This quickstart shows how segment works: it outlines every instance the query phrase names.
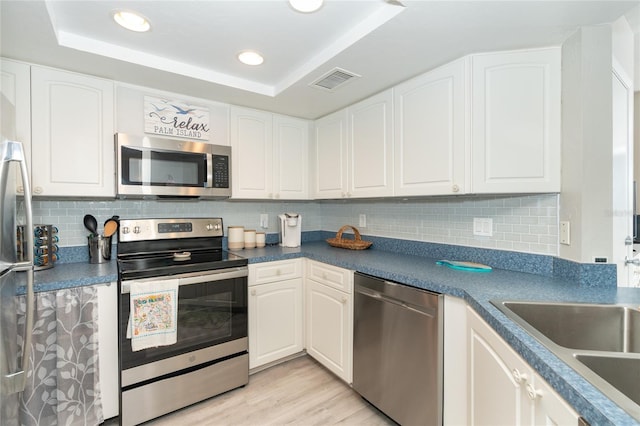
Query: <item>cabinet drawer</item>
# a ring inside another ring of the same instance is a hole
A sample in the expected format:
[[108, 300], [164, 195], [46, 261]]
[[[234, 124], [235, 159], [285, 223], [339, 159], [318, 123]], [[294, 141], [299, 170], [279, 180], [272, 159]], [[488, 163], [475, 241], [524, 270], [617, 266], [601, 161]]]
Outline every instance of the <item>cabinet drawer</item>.
[[258, 264], [249, 264], [249, 271], [248, 284], [249, 286], [302, 277], [302, 259], [293, 259], [289, 260], [277, 261]]
[[351, 294], [353, 291], [353, 272], [342, 268], [314, 261], [308, 260], [307, 266], [306, 277], [315, 281]]

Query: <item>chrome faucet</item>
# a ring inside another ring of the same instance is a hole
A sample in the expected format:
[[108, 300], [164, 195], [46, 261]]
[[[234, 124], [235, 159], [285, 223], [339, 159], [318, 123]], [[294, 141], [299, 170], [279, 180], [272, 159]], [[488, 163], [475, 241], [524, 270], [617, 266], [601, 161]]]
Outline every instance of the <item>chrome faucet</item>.
[[640, 258], [636, 258], [630, 259], [627, 257], [625, 257], [625, 265], [627, 265], [632, 264], [636, 266], [640, 266]]

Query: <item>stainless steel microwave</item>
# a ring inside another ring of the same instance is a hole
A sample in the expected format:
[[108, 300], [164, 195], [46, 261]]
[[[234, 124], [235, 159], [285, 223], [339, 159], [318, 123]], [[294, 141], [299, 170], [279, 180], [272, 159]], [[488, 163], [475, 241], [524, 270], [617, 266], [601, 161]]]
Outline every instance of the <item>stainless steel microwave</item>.
[[227, 198], [231, 196], [231, 147], [186, 140], [167, 139], [147, 136], [139, 136], [117, 133], [115, 137], [117, 193], [118, 198]]

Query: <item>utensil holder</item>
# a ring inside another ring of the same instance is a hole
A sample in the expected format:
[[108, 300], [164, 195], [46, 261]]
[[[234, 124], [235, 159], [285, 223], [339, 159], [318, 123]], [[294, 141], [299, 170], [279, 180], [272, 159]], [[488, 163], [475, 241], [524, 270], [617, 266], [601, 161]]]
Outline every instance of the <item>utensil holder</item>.
[[94, 264], [107, 263], [111, 258], [111, 237], [106, 238], [101, 235], [88, 235], [89, 263]]

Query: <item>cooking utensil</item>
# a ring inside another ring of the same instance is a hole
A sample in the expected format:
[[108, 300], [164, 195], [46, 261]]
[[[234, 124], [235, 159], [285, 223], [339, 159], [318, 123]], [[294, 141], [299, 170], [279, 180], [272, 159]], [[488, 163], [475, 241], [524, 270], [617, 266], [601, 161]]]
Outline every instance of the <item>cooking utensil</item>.
[[93, 235], [97, 235], [97, 226], [98, 226], [96, 218], [92, 215], [88, 214], [84, 216], [83, 221], [84, 225]]
[[118, 227], [118, 223], [116, 220], [110, 219], [105, 222], [103, 236], [106, 238], [110, 238], [116, 231]]
[[104, 226], [105, 226], [108, 224], [106, 223], [112, 220], [118, 222], [119, 220], [119, 215], [113, 215], [112, 217], [106, 220], [105, 219]]

